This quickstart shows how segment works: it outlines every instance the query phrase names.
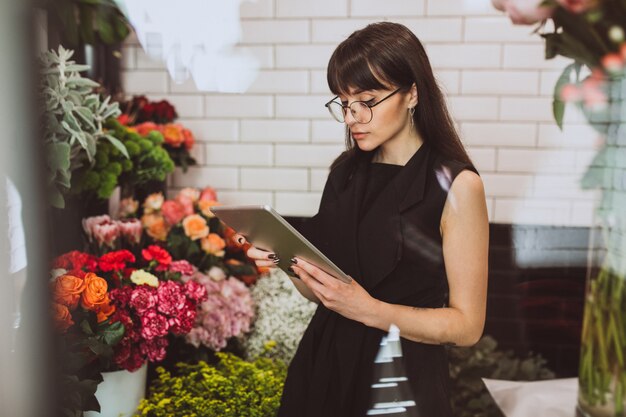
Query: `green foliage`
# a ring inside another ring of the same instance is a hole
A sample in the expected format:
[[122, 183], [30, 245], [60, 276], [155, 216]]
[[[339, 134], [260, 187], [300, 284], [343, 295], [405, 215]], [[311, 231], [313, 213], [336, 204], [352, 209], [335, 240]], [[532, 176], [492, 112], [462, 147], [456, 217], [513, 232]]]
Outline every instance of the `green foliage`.
[[[81, 77], [80, 72], [87, 70], [88, 66], [75, 64], [71, 59], [73, 52], [60, 46], [57, 52], [51, 50], [41, 55], [42, 74], [39, 88], [43, 104], [43, 137], [47, 158], [47, 173], [49, 192], [52, 206], [64, 208], [64, 197], [69, 191], [72, 179], [72, 173], [96, 162], [97, 145], [105, 139], [109, 141], [103, 129], [103, 125], [106, 119], [118, 116], [120, 112], [117, 103], [109, 103], [110, 97], [103, 99], [92, 90], [99, 85], [91, 80]], [[120, 144], [111, 143], [124, 155], [128, 155], [126, 149]]]
[[450, 373], [453, 385], [452, 390], [452, 401], [456, 417], [503, 417], [502, 413], [495, 403], [482, 382], [481, 378], [530, 381], [554, 378], [554, 374], [544, 366], [546, 362], [541, 356], [530, 354], [525, 358], [518, 358], [510, 351], [497, 350], [497, 342], [489, 336], [484, 336], [475, 346], [467, 348], [457, 347], [449, 349]]
[[214, 367], [202, 361], [196, 364], [178, 363], [173, 374], [161, 367], [157, 368], [158, 378], [152, 383], [149, 397], [141, 402], [137, 415], [148, 417], [175, 417], [180, 416], [215, 417], [269, 417], [275, 415], [279, 405], [286, 374], [286, 364], [262, 356], [251, 363], [229, 353], [216, 353], [219, 361]]

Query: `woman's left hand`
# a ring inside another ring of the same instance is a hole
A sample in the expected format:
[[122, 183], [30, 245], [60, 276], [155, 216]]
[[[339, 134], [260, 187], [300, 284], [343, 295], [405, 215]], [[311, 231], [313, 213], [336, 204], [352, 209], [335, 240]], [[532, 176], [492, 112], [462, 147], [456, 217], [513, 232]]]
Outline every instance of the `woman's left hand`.
[[314, 265], [300, 258], [294, 258], [297, 262], [291, 266], [294, 272], [318, 298], [323, 303], [325, 307], [336, 312], [349, 319], [365, 323], [370, 315], [374, 314], [375, 308], [378, 301], [374, 298], [359, 284], [353, 278], [350, 283], [346, 283], [328, 274]]

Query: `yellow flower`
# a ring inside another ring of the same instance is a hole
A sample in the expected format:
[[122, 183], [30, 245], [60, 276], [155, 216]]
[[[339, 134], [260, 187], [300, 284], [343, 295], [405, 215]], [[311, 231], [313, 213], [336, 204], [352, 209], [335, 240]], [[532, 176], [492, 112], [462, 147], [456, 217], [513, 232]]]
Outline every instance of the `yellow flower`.
[[154, 275], [150, 273], [143, 270], [136, 270], [132, 272], [130, 280], [137, 285], [148, 285], [153, 287], [157, 287], [159, 283], [158, 278]]
[[154, 212], [159, 211], [164, 201], [164, 197], [162, 193], [154, 193], [149, 195], [146, 199], [143, 204], [144, 210], [144, 214], [149, 214]]

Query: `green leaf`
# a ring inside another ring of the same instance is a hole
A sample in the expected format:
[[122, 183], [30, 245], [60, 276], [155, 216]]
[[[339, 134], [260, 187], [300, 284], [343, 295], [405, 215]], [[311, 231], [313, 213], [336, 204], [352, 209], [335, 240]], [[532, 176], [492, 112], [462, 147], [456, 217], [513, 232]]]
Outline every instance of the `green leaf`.
[[81, 107], [75, 107], [74, 111], [77, 115], [92, 131], [96, 131], [96, 126], [94, 122], [94, 115], [91, 110], [86, 107], [79, 106]]
[[48, 191], [50, 204], [54, 207], [56, 208], [63, 209], [65, 208], [65, 203], [64, 198], [62, 194], [55, 186], [51, 186]]
[[91, 336], [95, 334], [88, 320], [84, 320], [80, 323], [80, 327], [83, 332], [88, 335]]
[[118, 38], [119, 41], [123, 41], [129, 35], [130, 31], [129, 27], [126, 21], [122, 16], [118, 17], [116, 16], [113, 20], [113, 25], [117, 34]]
[[102, 330], [101, 335], [104, 342], [109, 345], [112, 346], [116, 345], [123, 337], [125, 333], [125, 328], [121, 322], [114, 322], [116, 323], [109, 324]]
[[[93, 27], [93, 16], [94, 12], [93, 7], [86, 6], [84, 1], [80, 2], [84, 4], [78, 4], [80, 25], [79, 26], [80, 34], [85, 43], [90, 44], [94, 44], [95, 40], [94, 32]], [[99, 0], [93, 0], [97, 2]]]
[[61, 142], [56, 142], [50, 143], [46, 146], [46, 151], [47, 163], [49, 168], [51, 172], [61, 171], [65, 171], [69, 170], [70, 166], [70, 148], [69, 144]]
[[580, 67], [580, 65], [576, 63], [572, 63], [565, 68], [556, 83], [554, 88], [553, 97], [553, 116], [558, 126], [562, 131], [563, 125], [563, 120], [565, 109], [565, 103], [561, 100], [560, 95], [562, 90], [564, 86], [570, 82], [571, 74], [573, 70]]
[[104, 137], [128, 159], [130, 158], [126, 147], [120, 140], [110, 135], [105, 135]]
[[96, 16], [96, 26], [100, 37], [105, 44], [111, 45], [117, 41], [115, 34], [115, 30], [113, 26], [109, 20], [110, 14], [106, 13], [98, 13]]

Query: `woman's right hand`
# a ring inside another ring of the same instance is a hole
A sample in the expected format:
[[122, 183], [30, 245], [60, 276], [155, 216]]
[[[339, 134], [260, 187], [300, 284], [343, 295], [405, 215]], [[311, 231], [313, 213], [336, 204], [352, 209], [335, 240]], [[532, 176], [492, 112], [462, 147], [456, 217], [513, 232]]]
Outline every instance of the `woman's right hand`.
[[250, 258], [254, 260], [256, 265], [259, 267], [277, 267], [279, 260], [275, 253], [257, 248], [249, 243], [243, 235], [239, 234], [232, 235], [232, 241], [237, 245], [245, 249], [246, 246], [249, 246], [246, 251], [246, 255]]

